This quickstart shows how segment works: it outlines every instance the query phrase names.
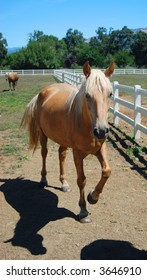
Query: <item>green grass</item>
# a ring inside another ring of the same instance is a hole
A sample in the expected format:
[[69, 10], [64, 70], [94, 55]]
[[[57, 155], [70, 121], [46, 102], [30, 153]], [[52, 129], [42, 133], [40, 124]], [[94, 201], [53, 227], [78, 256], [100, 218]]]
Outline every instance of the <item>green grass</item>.
[[140, 85], [143, 89], [147, 89], [147, 74], [143, 75], [137, 74], [139, 75], [111, 75], [113, 76], [109, 79], [112, 81], [117, 81], [121, 84], [127, 85], [129, 86]]
[[[143, 75], [137, 74], [139, 75], [113, 75], [110, 79], [113, 83], [113, 81], [117, 81], [120, 84], [126, 85], [130, 86], [139, 85], [144, 89], [147, 89], [147, 74]], [[123, 90], [119, 90], [120, 96], [127, 97], [131, 98], [127, 101], [134, 102], [134, 98], [133, 94], [126, 92]], [[143, 105], [147, 105], [147, 97], [142, 96], [141, 100]]]
[[19, 147], [18, 147], [14, 144], [3, 144], [2, 147], [2, 154], [6, 156], [10, 154], [15, 154], [19, 152]]
[[57, 82], [53, 77], [48, 75], [43, 76], [20, 76], [16, 90], [17, 91], [8, 91], [9, 87], [6, 81], [4, 76], [0, 77], [0, 130], [1, 136], [0, 147], [0, 151], [3, 156], [8, 156], [13, 155], [17, 159], [16, 168], [19, 168], [23, 162], [29, 158], [24, 154], [26, 149], [28, 148], [28, 134], [20, 129], [20, 125], [23, 114], [26, 106], [31, 99], [43, 88], [52, 83]]
[[0, 116], [1, 114], [0, 123], [0, 130], [3, 130], [2, 131], [7, 129], [16, 128], [19, 124], [26, 105], [31, 99], [34, 96], [44, 87], [51, 83], [55, 82], [54, 78], [51, 76], [46, 75], [48, 76], [21, 76], [18, 82], [18, 87], [17, 85], [16, 91], [8, 91], [8, 84], [5, 80], [4, 77], [0, 77]]

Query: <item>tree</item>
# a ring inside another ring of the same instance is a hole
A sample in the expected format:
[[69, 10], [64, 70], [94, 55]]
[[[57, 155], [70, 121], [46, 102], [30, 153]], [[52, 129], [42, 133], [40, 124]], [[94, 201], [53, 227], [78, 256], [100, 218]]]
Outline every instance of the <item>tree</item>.
[[94, 38], [98, 41], [97, 42], [99, 49], [100, 53], [104, 55], [104, 56], [107, 55], [108, 51], [109, 39], [109, 35], [107, 33], [107, 29], [103, 27], [99, 27], [97, 31], [96, 29], [96, 34], [98, 35]]
[[71, 68], [71, 66], [77, 63], [78, 63], [77, 57], [81, 47], [83, 47], [85, 40], [82, 33], [77, 30], [72, 30], [72, 28], [68, 29], [66, 36], [64, 39], [67, 47], [68, 54], [65, 63], [66, 67]]
[[14, 53], [12, 53], [8, 55], [7, 56], [5, 62], [5, 66], [6, 64], [7, 68], [14, 69], [25, 69], [26, 61], [25, 52], [25, 48], [23, 48], [19, 51]]
[[49, 36], [44, 34], [42, 31], [34, 31], [34, 34], [31, 34], [30, 37], [27, 47], [27, 55], [26, 53], [27, 59], [27, 67], [32, 68], [59, 68], [64, 64], [65, 58], [67, 54], [66, 44], [65, 44], [64, 40], [58, 40], [58, 38], [52, 35]]
[[120, 30], [113, 30], [111, 27], [108, 32], [106, 28], [100, 27], [95, 31], [97, 35], [89, 40], [85, 40], [82, 33], [71, 28], [67, 30], [66, 37], [60, 40], [56, 37], [52, 35], [47, 35], [39, 30], [29, 34], [29, 37], [27, 47], [22, 49], [18, 52], [6, 56], [6, 40], [2, 38], [2, 34], [0, 32], [0, 63], [9, 66], [13, 69], [23, 69], [55, 68], [71, 68], [80, 67], [84, 64], [86, 60], [89, 60], [91, 65], [100, 68], [106, 68], [114, 59], [118, 67], [134, 66], [134, 60], [137, 67], [147, 66], [147, 33], [141, 32], [135, 34], [125, 26]]
[[33, 41], [39, 41], [43, 38], [41, 37], [44, 37], [44, 35], [43, 31], [35, 30], [34, 29], [34, 33], [29, 33], [29, 43]]
[[39, 31], [35, 31], [34, 34], [31, 34], [26, 48], [24, 48], [18, 52], [9, 55], [8, 54], [6, 64], [11, 67], [9, 68], [16, 69], [43, 69], [50, 68], [50, 69], [63, 67], [67, 54], [67, 50], [66, 45], [64, 40], [58, 40], [58, 38], [52, 35], [48, 36], [49, 35], [44, 35], [43, 32]]
[[4, 40], [2, 33], [0, 33], [0, 67], [2, 65], [3, 61], [6, 57], [7, 53], [7, 47], [6, 49], [7, 45], [7, 42], [5, 38]]
[[130, 51], [130, 47], [133, 39], [133, 32], [125, 26], [121, 29], [123, 30], [115, 30], [110, 33], [109, 38], [109, 53], [113, 54], [112, 55], [117, 53], [117, 52], [122, 50], [126, 50]]
[[136, 65], [139, 67], [146, 66], [147, 68], [147, 34], [144, 32], [141, 31], [139, 32], [138, 33], [134, 35], [134, 40], [131, 46], [132, 53], [135, 58]]
[[121, 50], [117, 52], [114, 56], [115, 63], [116, 63], [119, 68], [123, 68], [127, 66], [133, 65], [134, 63], [134, 59], [132, 55], [130, 55], [130, 52], [126, 50]]

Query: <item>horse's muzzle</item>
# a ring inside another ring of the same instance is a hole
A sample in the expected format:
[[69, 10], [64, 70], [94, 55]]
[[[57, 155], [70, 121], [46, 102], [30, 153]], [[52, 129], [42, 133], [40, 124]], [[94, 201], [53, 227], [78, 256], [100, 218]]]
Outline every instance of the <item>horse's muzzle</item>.
[[95, 137], [99, 139], [105, 139], [107, 137], [109, 130], [108, 128], [103, 128], [105, 129], [99, 128], [94, 128], [93, 132]]

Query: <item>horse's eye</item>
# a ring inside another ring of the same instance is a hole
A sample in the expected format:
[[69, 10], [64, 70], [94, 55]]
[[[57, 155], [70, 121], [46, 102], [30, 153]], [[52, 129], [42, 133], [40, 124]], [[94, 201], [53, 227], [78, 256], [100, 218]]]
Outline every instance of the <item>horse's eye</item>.
[[113, 97], [113, 93], [111, 92], [109, 95], [110, 99], [111, 98]]
[[86, 93], [86, 97], [88, 101], [89, 100], [91, 99], [91, 95], [88, 93]]

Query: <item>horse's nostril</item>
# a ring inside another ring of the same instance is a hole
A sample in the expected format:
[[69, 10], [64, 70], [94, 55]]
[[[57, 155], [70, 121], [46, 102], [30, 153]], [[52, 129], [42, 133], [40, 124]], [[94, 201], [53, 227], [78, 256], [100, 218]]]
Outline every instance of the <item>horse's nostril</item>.
[[106, 128], [105, 131], [106, 134], [108, 134], [109, 130], [109, 128]]
[[99, 131], [96, 127], [93, 132], [96, 137], [99, 138]]

